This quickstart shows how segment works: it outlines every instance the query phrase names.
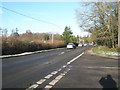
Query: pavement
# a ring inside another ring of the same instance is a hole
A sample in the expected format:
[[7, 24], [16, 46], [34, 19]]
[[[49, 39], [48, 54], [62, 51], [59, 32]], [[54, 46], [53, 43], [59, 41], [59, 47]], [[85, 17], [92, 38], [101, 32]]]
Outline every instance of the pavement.
[[[118, 59], [114, 59], [98, 56], [86, 53], [84, 52], [92, 47], [87, 46], [89, 47], [80, 47], [76, 49], [65, 49], [52, 51], [43, 53], [39, 53], [25, 56], [8, 58], [4, 58], [2, 61], [3, 65], [2, 63], [3, 74], [2, 72], [3, 78], [3, 83], [2, 81], [3, 90], [6, 89], [13, 88], [11, 89], [16, 90], [16, 88], [20, 88], [20, 90], [28, 90], [41, 89], [46, 90], [60, 88], [64, 88], [68, 89], [73, 88], [79, 88], [77, 89], [84, 88], [91, 88], [91, 89], [95, 88], [99, 88], [101, 89], [106, 87], [111, 88], [111, 86], [115, 86], [118, 87], [118, 71], [120, 68], [118, 68]], [[110, 82], [109, 85], [107, 85], [105, 84], [109, 82]], [[111, 77], [111, 79], [109, 80], [110, 79], [106, 77]]]

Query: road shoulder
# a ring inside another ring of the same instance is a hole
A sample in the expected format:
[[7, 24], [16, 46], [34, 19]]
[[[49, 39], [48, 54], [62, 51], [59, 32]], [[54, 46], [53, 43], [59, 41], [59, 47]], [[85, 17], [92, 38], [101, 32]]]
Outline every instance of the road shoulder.
[[[113, 82], [115, 81], [117, 88], [118, 86], [118, 60], [107, 58], [99, 56], [92, 55], [88, 54], [83, 54], [85, 55], [81, 55], [83, 56], [79, 58], [74, 62], [70, 64], [70, 71], [66, 74], [67, 75], [63, 77], [53, 88], [63, 88], [61, 87], [68, 88], [87, 88], [85, 89], [90, 88], [94, 88], [98, 89], [97, 88], [101, 89], [104, 88], [100, 83], [100, 81], [101, 79], [110, 75], [112, 78]], [[111, 87], [110, 84], [109, 82], [109, 87]], [[105, 81], [104, 85], [106, 83]]]

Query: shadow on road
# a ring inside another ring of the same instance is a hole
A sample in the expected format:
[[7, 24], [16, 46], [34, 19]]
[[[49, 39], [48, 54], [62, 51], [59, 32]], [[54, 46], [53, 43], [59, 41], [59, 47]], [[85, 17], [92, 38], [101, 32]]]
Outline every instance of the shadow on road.
[[104, 88], [101, 90], [118, 90], [117, 85], [115, 81], [115, 79], [114, 81], [111, 75], [106, 75], [108, 76], [102, 77], [101, 78], [99, 81], [100, 85]]

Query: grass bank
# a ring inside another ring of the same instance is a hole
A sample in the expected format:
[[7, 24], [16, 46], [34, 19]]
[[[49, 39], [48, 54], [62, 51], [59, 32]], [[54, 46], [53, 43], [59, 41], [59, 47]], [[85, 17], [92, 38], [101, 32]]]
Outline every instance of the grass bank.
[[120, 49], [116, 48], [109, 48], [105, 46], [95, 46], [97, 47], [93, 47], [92, 50], [94, 53], [102, 54], [106, 55], [115, 56], [120, 56]]

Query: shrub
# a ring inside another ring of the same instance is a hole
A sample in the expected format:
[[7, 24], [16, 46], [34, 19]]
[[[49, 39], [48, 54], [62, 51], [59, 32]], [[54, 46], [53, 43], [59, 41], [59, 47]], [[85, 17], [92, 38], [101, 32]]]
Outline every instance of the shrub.
[[15, 54], [26, 52], [29, 52], [41, 50], [50, 49], [54, 48], [63, 47], [65, 46], [64, 42], [59, 40], [54, 41], [54, 43], [50, 43], [52, 42], [50, 41], [45, 42], [40, 40], [35, 40], [29, 41], [31, 40], [24, 38], [26, 39], [22, 38], [22, 39], [18, 37], [17, 38], [13, 37], [10, 37], [6, 38], [2, 38], [2, 55]]

